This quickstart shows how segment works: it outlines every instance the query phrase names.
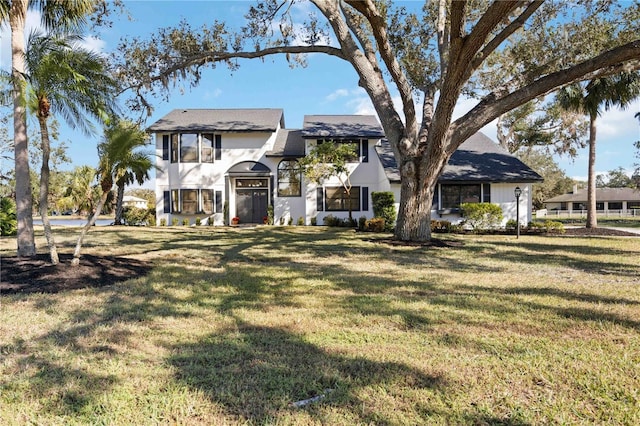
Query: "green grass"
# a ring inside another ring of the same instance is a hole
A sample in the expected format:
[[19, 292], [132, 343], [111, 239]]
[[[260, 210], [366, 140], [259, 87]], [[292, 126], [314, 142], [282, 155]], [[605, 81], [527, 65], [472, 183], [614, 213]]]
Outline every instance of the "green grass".
[[[449, 248], [392, 246], [379, 242], [380, 235], [314, 227], [261, 227], [256, 229], [186, 228], [139, 228], [109, 227], [91, 230], [84, 253], [120, 255], [154, 262], [151, 273], [116, 285], [63, 292], [59, 294], [0, 295], [0, 424], [386, 424], [640, 424], [640, 239], [525, 236], [436, 236], [452, 243]], [[63, 252], [71, 252], [77, 231], [57, 229]], [[297, 409], [291, 403], [324, 394], [322, 400]], [[14, 254], [14, 239], [1, 240], [0, 253]]]

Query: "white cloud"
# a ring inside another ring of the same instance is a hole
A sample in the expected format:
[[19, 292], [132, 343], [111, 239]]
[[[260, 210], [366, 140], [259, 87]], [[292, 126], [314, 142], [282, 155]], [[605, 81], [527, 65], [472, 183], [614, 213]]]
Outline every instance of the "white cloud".
[[105, 51], [106, 42], [99, 38], [92, 36], [83, 39], [79, 44], [82, 47], [92, 52], [103, 55]]
[[339, 98], [345, 97], [349, 95], [349, 91], [346, 89], [337, 89], [332, 93], [325, 97], [325, 101], [332, 102]]

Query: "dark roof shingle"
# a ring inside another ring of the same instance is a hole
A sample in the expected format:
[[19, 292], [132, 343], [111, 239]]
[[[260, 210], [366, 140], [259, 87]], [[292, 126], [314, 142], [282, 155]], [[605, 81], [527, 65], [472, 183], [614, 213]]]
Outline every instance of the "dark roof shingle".
[[303, 122], [302, 137], [306, 139], [331, 138], [341, 139], [354, 138], [361, 138], [378, 139], [384, 137], [384, 133], [377, 119], [374, 115], [306, 115]]
[[305, 142], [301, 135], [301, 130], [280, 129], [276, 137], [273, 149], [269, 152], [265, 153], [267, 157], [303, 157], [305, 154]]
[[284, 127], [284, 115], [282, 109], [175, 109], [151, 125], [148, 130], [152, 132], [187, 131], [245, 132], [274, 132], [279, 126]]
[[[536, 182], [543, 180], [541, 176], [516, 157], [509, 153], [482, 133], [476, 133], [463, 143], [451, 157], [438, 180], [440, 183], [451, 182]], [[386, 175], [391, 182], [400, 182], [400, 175], [396, 161], [388, 141], [384, 140], [381, 146], [376, 146], [376, 150], [385, 170]]]

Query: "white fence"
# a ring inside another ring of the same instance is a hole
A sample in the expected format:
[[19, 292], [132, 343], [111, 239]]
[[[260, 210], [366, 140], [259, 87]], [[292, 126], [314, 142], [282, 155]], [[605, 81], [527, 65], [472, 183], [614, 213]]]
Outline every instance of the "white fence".
[[[587, 214], [587, 210], [552, 210], [542, 209], [536, 211], [536, 218], [586, 218]], [[596, 210], [596, 216], [605, 218], [628, 217], [640, 217], [640, 209], [624, 209], [620, 210]]]

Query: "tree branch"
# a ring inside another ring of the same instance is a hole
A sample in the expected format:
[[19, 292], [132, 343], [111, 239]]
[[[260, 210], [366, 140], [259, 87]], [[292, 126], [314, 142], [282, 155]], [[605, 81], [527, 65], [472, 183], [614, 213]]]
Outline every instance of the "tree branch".
[[574, 82], [594, 79], [594, 78], [612, 75], [625, 71], [640, 70], [640, 39], [623, 45], [569, 68], [546, 75], [526, 86], [500, 97], [494, 92], [486, 96], [470, 111], [451, 124], [452, 139], [447, 151], [452, 153], [465, 140], [484, 126], [499, 116], [537, 97], [545, 95]]
[[405, 125], [408, 136], [413, 137], [417, 136], [418, 126], [417, 128], [416, 113], [412, 93], [412, 89], [391, 47], [387, 31], [387, 24], [384, 16], [380, 14], [372, 0], [359, 1], [347, 0], [347, 2], [364, 16], [368, 20], [378, 47], [379, 53], [399, 91], [402, 101], [405, 120]]

